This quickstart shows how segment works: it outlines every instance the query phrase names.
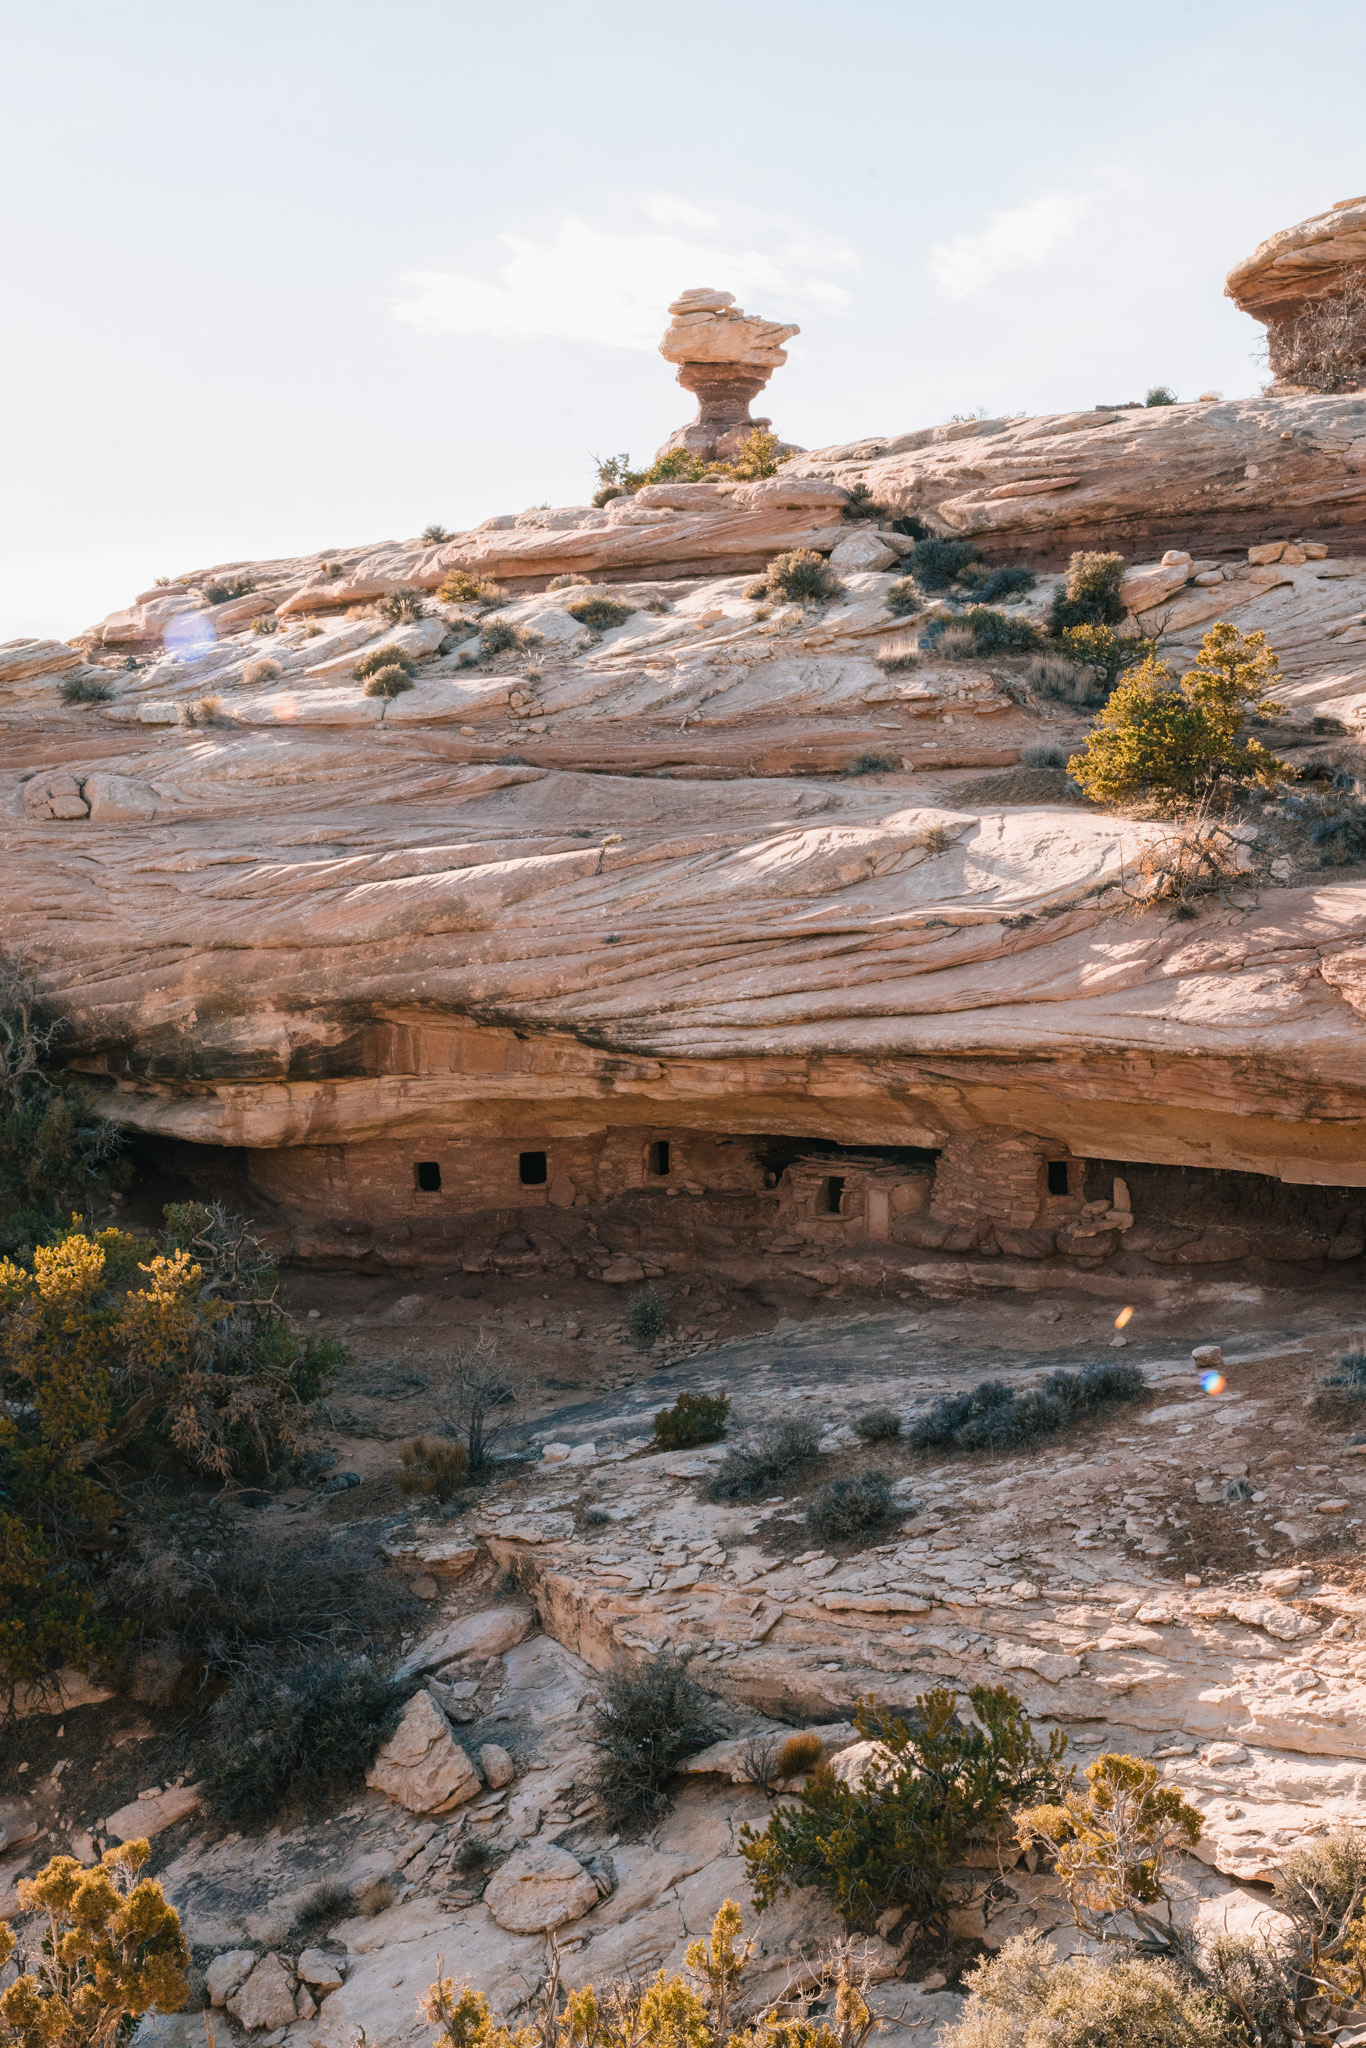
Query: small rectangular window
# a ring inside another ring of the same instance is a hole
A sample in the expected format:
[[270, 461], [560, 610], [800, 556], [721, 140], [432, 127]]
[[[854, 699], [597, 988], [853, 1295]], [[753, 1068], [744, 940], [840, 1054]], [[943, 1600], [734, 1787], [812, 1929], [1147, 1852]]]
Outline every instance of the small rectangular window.
[[415, 1163], [415, 1184], [418, 1191], [425, 1192], [439, 1192], [441, 1188], [441, 1169], [439, 1163], [434, 1161], [424, 1161]]
[[520, 1154], [519, 1165], [519, 1174], [521, 1185], [534, 1186], [544, 1185], [547, 1180], [547, 1154], [543, 1151], [525, 1151]]
[[1049, 1194], [1065, 1196], [1069, 1193], [1069, 1176], [1068, 1161], [1049, 1161], [1047, 1167], [1047, 1189]]
[[845, 1178], [841, 1176], [833, 1176], [826, 1179], [824, 1186], [824, 1208], [826, 1213], [838, 1215], [842, 1212], [842, 1202], [845, 1184]]
[[653, 1177], [664, 1177], [670, 1174], [670, 1146], [668, 1140], [653, 1141], [648, 1148], [648, 1170]]

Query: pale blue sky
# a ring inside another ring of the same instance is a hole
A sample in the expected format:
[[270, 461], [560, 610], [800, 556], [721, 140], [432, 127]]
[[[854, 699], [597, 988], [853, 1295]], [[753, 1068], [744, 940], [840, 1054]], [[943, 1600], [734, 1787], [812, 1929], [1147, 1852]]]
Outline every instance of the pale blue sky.
[[692, 411], [655, 348], [673, 290], [723, 283], [751, 310], [803, 326], [762, 407], [801, 445], [918, 427], [976, 407], [1033, 413], [1141, 396], [1150, 383], [1244, 395], [1259, 388], [1258, 329], [1221, 296], [1225, 270], [1268, 233], [1366, 189], [1366, 11], [1340, 0], [1301, 13], [1271, 4], [1099, 6], [867, 0], [857, 8], [788, 0], [483, 4], [124, 0], [70, 0], [60, 9], [6, 8], [4, 423], [0, 635], [76, 631], [154, 580], [202, 563], [411, 535], [432, 519], [457, 527], [534, 502], [581, 503], [593, 488], [590, 451], [647, 454]]

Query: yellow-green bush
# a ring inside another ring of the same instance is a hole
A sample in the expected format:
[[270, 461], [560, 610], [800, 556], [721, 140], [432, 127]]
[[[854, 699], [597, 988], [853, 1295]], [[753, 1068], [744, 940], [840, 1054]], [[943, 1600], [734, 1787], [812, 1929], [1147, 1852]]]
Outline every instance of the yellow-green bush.
[[1196, 665], [1177, 681], [1167, 663], [1152, 655], [1122, 678], [1086, 740], [1084, 751], [1070, 758], [1067, 769], [1091, 801], [1110, 805], [1148, 794], [1160, 799], [1191, 799], [1207, 793], [1219, 782], [1272, 784], [1292, 772], [1256, 740], [1239, 736], [1248, 715], [1272, 715], [1282, 708], [1267, 694], [1278, 672], [1278, 661], [1261, 632], [1245, 635], [1224, 621], [1205, 634]]

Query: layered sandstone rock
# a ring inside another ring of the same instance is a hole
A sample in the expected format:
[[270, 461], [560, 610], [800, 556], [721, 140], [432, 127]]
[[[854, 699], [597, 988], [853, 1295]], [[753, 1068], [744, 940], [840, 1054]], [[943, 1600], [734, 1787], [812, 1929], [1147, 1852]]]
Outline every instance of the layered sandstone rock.
[[[1366, 195], [1337, 202], [1329, 210], [1270, 236], [1228, 273], [1225, 292], [1239, 308], [1265, 324], [1272, 375], [1280, 382], [1293, 368], [1287, 360], [1294, 327], [1305, 313], [1340, 295], [1349, 287], [1366, 285]], [[1362, 381], [1366, 383], [1366, 328], [1360, 345]]]
[[783, 344], [800, 332], [800, 328], [747, 316], [735, 305], [733, 293], [697, 287], [684, 292], [670, 306], [671, 324], [660, 344], [660, 355], [679, 365], [677, 383], [698, 397], [699, 409], [696, 421], [670, 435], [659, 454], [683, 447], [711, 462], [733, 458], [741, 439], [756, 426], [769, 426], [768, 419], [751, 419], [749, 405], [767, 383], [774, 369], [787, 362]]

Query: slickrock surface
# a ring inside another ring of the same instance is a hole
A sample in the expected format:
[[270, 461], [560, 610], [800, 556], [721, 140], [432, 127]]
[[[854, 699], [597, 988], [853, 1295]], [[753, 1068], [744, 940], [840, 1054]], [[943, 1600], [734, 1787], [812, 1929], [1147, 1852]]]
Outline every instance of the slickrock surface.
[[[9, 933], [74, 1027], [67, 1046], [121, 1122], [210, 1144], [310, 1146], [426, 1128], [433, 1117], [500, 1134], [544, 1123], [547, 1091], [585, 1119], [835, 1135], [845, 1141], [940, 1146], [951, 1131], [1020, 1123], [1097, 1157], [1211, 1164], [1338, 1184], [1361, 1182], [1366, 909], [1361, 883], [1249, 846], [1247, 886], [1192, 926], [1135, 914], [1127, 895], [1139, 858], [1173, 828], [1110, 818], [1069, 801], [1060, 775], [1040, 802], [968, 771], [1006, 771], [1033, 742], [1074, 748], [1086, 722], [1064, 706], [1019, 702], [1018, 663], [924, 660], [907, 672], [877, 666], [908, 634], [886, 605], [895, 570], [849, 572], [842, 599], [818, 609], [756, 599], [726, 570], [609, 586], [631, 614], [602, 632], [571, 616], [592, 585], [524, 596], [493, 614], [439, 602], [412, 624], [350, 614], [341, 597], [436, 580], [437, 558], [470, 554], [469, 536], [439, 550], [371, 550], [326, 595], [314, 562], [254, 564], [255, 592], [213, 607], [199, 595], [207, 573], [106, 622], [85, 644], [141, 648], [137, 668], [97, 667], [110, 701], [62, 707], [60, 681], [85, 674], [78, 650], [35, 641], [0, 651]], [[1126, 589], [1178, 664], [1215, 617], [1267, 632], [1283, 663], [1288, 718], [1270, 736], [1302, 762], [1350, 763], [1366, 710], [1366, 563], [1279, 541], [1236, 556], [1135, 564]], [[1366, 434], [1366, 400], [1298, 400], [1252, 408], [1170, 408], [1123, 416], [1113, 432], [1146, 442], [1133, 478], [1171, 475], [1167, 453], [1237, 429], [1271, 439], [1278, 419], [1313, 420], [1315, 446]], [[415, 688], [391, 701], [366, 696], [351, 672], [360, 654], [392, 644], [416, 662]], [[770, 511], [654, 512], [644, 490], [627, 508], [686, 532], [770, 531]], [[940, 452], [1019, 448], [1048, 421], [949, 431]], [[478, 635], [490, 616], [528, 635], [528, 645], [486, 658]], [[908, 540], [873, 521], [833, 529], [901, 553]], [[837, 465], [875, 478], [918, 456]], [[1039, 617], [1054, 587], [1046, 575], [1018, 612]], [[579, 530], [528, 525], [531, 545]], [[1334, 488], [1366, 489], [1344, 458]], [[1073, 446], [1108, 431], [1074, 418]], [[180, 649], [154, 644], [180, 622]]]

